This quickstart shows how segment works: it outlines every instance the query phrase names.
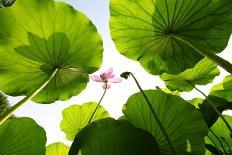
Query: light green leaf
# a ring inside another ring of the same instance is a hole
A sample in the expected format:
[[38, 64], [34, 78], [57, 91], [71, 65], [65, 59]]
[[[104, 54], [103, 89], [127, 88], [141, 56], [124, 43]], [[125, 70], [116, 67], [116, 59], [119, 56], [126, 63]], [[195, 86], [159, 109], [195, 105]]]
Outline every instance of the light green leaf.
[[129, 58], [139, 61], [146, 70], [153, 74], [163, 74], [161, 73], [177, 74], [189, 68], [191, 68], [204, 57], [196, 51], [200, 51], [204, 55], [221, 52], [226, 47], [232, 31], [232, 5], [231, 0], [152, 0], [110, 0], [110, 10], [111, 16], [110, 20], [111, 36], [115, 43], [117, 48], [121, 53]]
[[[167, 94], [159, 90], [146, 90], [145, 93], [152, 104], [153, 109], [157, 114], [167, 133], [178, 151], [179, 154], [189, 154], [190, 152], [195, 155], [199, 155], [204, 154], [205, 150], [204, 145], [204, 136], [206, 136], [208, 132], [207, 126], [202, 117], [201, 113], [193, 106], [179, 96]], [[151, 110], [147, 104], [142, 94], [143, 93], [136, 93], [130, 97], [125, 105], [124, 104], [123, 112], [126, 118], [134, 125], [139, 128], [145, 129], [151, 133], [155, 138], [159, 146], [161, 153], [166, 154], [170, 154], [171, 150], [163, 134], [154, 117], [151, 112]]]
[[60, 142], [55, 143], [51, 144], [46, 147], [46, 155], [68, 155], [68, 154], [70, 147]]
[[0, 58], [0, 89], [5, 93], [12, 96], [27, 95], [31, 93], [35, 89], [39, 88], [43, 82], [51, 76], [55, 69], [59, 69], [53, 78], [43, 90], [32, 99], [36, 102], [43, 103], [51, 103], [57, 100], [66, 100], [82, 91], [85, 87], [89, 79], [88, 75], [98, 69], [101, 63], [103, 50], [102, 41], [95, 27], [87, 17], [70, 6], [62, 2], [55, 2], [52, 0], [17, 0], [13, 6], [9, 8], [0, 9]]
[[[65, 131], [66, 137], [67, 139], [72, 141], [75, 137], [78, 132], [87, 125], [90, 118], [97, 105], [97, 103], [91, 102], [89, 103], [85, 103], [81, 105], [73, 105], [63, 110], [63, 119], [60, 124], [61, 129], [64, 133]], [[107, 111], [101, 106], [100, 105], [91, 121], [91, 122], [104, 118], [109, 117], [109, 115]]]
[[[207, 144], [210, 144], [214, 146], [219, 149], [219, 150], [223, 152], [223, 154], [232, 154], [232, 139], [230, 135], [230, 133], [228, 129], [225, 125], [221, 118], [218, 118], [218, 119], [214, 125], [210, 128], [210, 131], [208, 135], [205, 139]], [[225, 119], [230, 123], [228, 124], [232, 124], [232, 117], [230, 116], [225, 116], [224, 114]]]
[[[8, 100], [7, 101], [7, 97], [1, 92], [0, 93], [0, 116], [4, 114], [5, 112], [11, 108], [11, 107]], [[15, 115], [13, 115], [8, 119], [12, 119], [15, 118]]]
[[159, 151], [155, 140], [152, 135], [145, 131], [134, 127], [128, 121], [124, 120], [115, 120], [111, 118], [107, 118], [94, 122], [87, 126], [78, 133], [70, 149], [69, 155], [76, 155], [81, 149], [82, 155], [88, 155], [92, 154], [97, 155], [159, 155]]
[[201, 98], [193, 98], [192, 100], [188, 100], [188, 102], [197, 108], [199, 108], [199, 104], [203, 104], [201, 103], [205, 100]]
[[168, 88], [171, 90], [186, 91], [190, 91], [194, 89], [193, 85], [205, 85], [212, 82], [216, 75], [217, 77], [220, 73], [219, 68], [218, 70], [217, 65], [208, 59], [206, 58], [205, 58], [198, 62], [194, 68], [188, 69], [181, 73], [177, 75], [165, 74], [167, 73], [165, 73], [160, 76], [161, 80], [163, 80]]
[[162, 91], [168, 94], [177, 95], [175, 96], [180, 96], [180, 93], [177, 91], [171, 91], [170, 89], [166, 88], [165, 89], [161, 89]]
[[4, 123], [0, 126], [0, 154], [3, 155], [43, 155], [45, 154], [46, 134], [43, 128], [38, 125], [35, 121], [30, 118], [17, 118], [15, 119], [9, 120]]
[[212, 88], [210, 94], [211, 95], [217, 96], [225, 99], [229, 101], [230, 102], [232, 102], [232, 75], [228, 75], [230, 76], [226, 76], [223, 81], [224, 82], [220, 83]]

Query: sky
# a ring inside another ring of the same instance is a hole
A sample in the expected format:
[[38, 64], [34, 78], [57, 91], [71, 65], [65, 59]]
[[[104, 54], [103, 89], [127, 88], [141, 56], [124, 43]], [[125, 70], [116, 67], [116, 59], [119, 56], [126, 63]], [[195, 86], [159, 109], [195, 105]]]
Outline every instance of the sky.
[[[103, 62], [101, 68], [94, 74], [100, 74], [100, 72], [104, 71], [113, 66], [115, 74], [119, 76], [122, 72], [129, 71], [135, 74], [143, 89], [155, 89], [156, 85], [163, 89], [165, 87], [164, 83], [160, 80], [158, 76], [154, 76], [148, 73], [142, 68], [138, 62], [130, 60], [123, 56], [119, 54], [110, 36], [109, 23], [109, 0], [59, 0], [64, 1], [71, 5], [79, 11], [83, 12], [95, 25], [103, 40], [104, 46]], [[69, 101], [58, 101], [52, 104], [44, 105], [31, 102], [31, 101], [27, 103], [22, 107], [15, 113], [18, 117], [29, 117], [33, 118], [36, 122], [46, 130], [47, 138], [47, 145], [55, 142], [62, 142], [70, 146], [71, 142], [66, 140], [65, 135], [60, 129], [60, 122], [62, 119], [62, 112], [65, 108], [75, 104], [81, 104], [93, 101], [98, 102], [104, 90], [101, 88], [101, 84], [90, 81], [87, 86], [85, 90], [77, 96], [72, 97]], [[122, 81], [120, 84], [113, 84], [111, 88], [107, 92], [102, 104], [112, 117], [117, 118], [122, 115], [122, 107], [126, 102], [129, 96], [139, 91], [132, 79]], [[207, 94], [208, 94], [211, 87], [216, 84], [222, 81], [224, 76], [229, 75], [227, 72], [220, 68], [221, 73], [220, 76], [216, 77], [213, 83], [205, 86], [199, 86], [197, 87]], [[229, 61], [232, 61], [232, 56], [231, 52], [232, 48], [232, 36], [226, 49], [218, 55]], [[196, 91], [186, 93], [182, 93], [181, 96], [186, 99], [191, 99], [197, 97], [204, 97]], [[8, 97], [9, 101], [13, 105], [24, 97]]]

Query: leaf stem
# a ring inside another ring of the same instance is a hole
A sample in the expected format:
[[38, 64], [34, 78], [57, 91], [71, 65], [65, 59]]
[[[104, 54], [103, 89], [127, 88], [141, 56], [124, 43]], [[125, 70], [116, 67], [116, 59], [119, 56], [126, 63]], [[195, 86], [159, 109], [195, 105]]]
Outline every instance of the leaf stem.
[[105, 82], [105, 88], [103, 94], [98, 103], [91, 116], [88, 122], [88, 124], [91, 123], [91, 122], [93, 118], [101, 103], [106, 93], [107, 89], [107, 82]]
[[[156, 121], [158, 124], [166, 139], [174, 155], [178, 155], [178, 151], [177, 151], [175, 146], [171, 140], [170, 136], [169, 136], [161, 122], [158, 116], [153, 108], [151, 103], [143, 90], [140, 85], [138, 81], [134, 75], [132, 75], [134, 74], [130, 72], [127, 72], [123, 73], [124, 75], [129, 74], [132, 76], [137, 86], [142, 94], [152, 113], [152, 114], [156, 120]], [[123, 77], [127, 79], [127, 78], [123, 76]]]
[[186, 81], [191, 85], [199, 92], [203, 95], [210, 105], [215, 111], [225, 124], [228, 129], [229, 130], [231, 135], [232, 135], [232, 130], [229, 124], [224, 117], [217, 108], [211, 100], [200, 90], [194, 85], [189, 81]]
[[207, 49], [202, 49], [198, 47], [192, 43], [191, 43], [185, 39], [182, 38], [182, 37], [175, 35], [170, 35], [173, 37], [179, 40], [188, 45], [192, 48], [196, 50], [196, 52], [197, 52], [203, 56], [208, 58], [224, 69], [231, 74], [232, 74], [232, 64], [224, 59], [220, 57], [213, 53], [217, 53], [215, 51]]
[[58, 71], [58, 69], [55, 69], [51, 75], [38, 87], [40, 88], [38, 88], [33, 91], [27, 96], [16, 104], [5, 113], [4, 114], [0, 116], [0, 125], [4, 122], [12, 115], [13, 115], [14, 112], [28, 101], [38, 94], [52, 79]]

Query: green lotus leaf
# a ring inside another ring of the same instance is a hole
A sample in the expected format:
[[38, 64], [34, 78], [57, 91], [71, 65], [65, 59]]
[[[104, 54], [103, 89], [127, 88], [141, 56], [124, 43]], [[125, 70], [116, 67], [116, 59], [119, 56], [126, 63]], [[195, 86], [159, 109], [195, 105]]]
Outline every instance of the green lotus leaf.
[[171, 90], [186, 91], [190, 91], [194, 89], [194, 85], [205, 85], [212, 82], [214, 79], [216, 75], [217, 77], [220, 73], [219, 68], [218, 70], [217, 65], [208, 59], [206, 57], [196, 64], [196, 66], [190, 69], [188, 69], [181, 73], [177, 75], [165, 74], [167, 73], [165, 73], [160, 76], [161, 80], [163, 80], [168, 88]]
[[[216, 147], [218, 151], [218, 152], [222, 152], [222, 154], [232, 154], [232, 141], [230, 133], [228, 129], [225, 125], [221, 118], [218, 118], [218, 119], [214, 125], [210, 128], [210, 131], [208, 135], [205, 139], [207, 144], [211, 144], [211, 145]], [[228, 124], [232, 124], [232, 117], [224, 115], [225, 119], [230, 123]]]
[[162, 91], [168, 94], [177, 95], [175, 96], [180, 96], [180, 92], [176, 91], [173, 91], [167, 88], [163, 89], [161, 89]]
[[[160, 90], [147, 90], [144, 91], [151, 103], [154, 111], [156, 112], [172, 142], [178, 151], [178, 154], [195, 154], [199, 155], [204, 154], [205, 150], [204, 141], [204, 136], [207, 136], [208, 130], [206, 123], [205, 123], [201, 114], [195, 107], [184, 100], [180, 97], [175, 95], [166, 94]], [[143, 93], [136, 93], [130, 97], [125, 105], [124, 104], [123, 112], [126, 118], [136, 127], [141, 128], [150, 132], [155, 138], [159, 146], [160, 150], [162, 154], [171, 154], [171, 149], [168, 144], [153, 115], [142, 94]]]
[[226, 47], [232, 31], [232, 5], [231, 0], [149, 0], [110, 0], [110, 11], [111, 15], [110, 22], [111, 34], [112, 38], [115, 43], [117, 48], [122, 54], [131, 59], [139, 61], [144, 68], [149, 72], [153, 74], [160, 75], [163, 73], [174, 74], [178, 74], [185, 70], [194, 66], [197, 62], [203, 58], [203, 55], [211, 55], [222, 51]]
[[[97, 106], [97, 103], [91, 102], [89, 103], [85, 103], [81, 105], [73, 105], [63, 110], [63, 119], [60, 124], [60, 127], [63, 132], [65, 132], [67, 140], [73, 141], [77, 133], [83, 128], [88, 125], [88, 122], [92, 114]], [[109, 117], [109, 115], [107, 111], [105, 110], [103, 106], [99, 106], [99, 107], [93, 117], [91, 122], [104, 118]]]
[[115, 120], [111, 118], [106, 118], [92, 123], [81, 130], [77, 135], [70, 149], [69, 155], [75, 155], [81, 150], [82, 155], [88, 155], [92, 154], [97, 155], [149, 155], [154, 154], [158, 155], [159, 153], [158, 147], [156, 142], [152, 135], [145, 131], [134, 127], [128, 121], [124, 120]]
[[230, 76], [226, 76], [223, 81], [224, 82], [220, 83], [212, 88], [210, 92], [210, 95], [212, 95], [220, 97], [225, 99], [229, 101], [230, 102], [232, 102], [232, 75], [228, 75]]
[[[200, 110], [202, 114], [204, 119], [206, 122], [209, 128], [210, 127], [217, 121], [217, 120], [219, 116], [218, 115], [212, 107], [207, 100], [204, 100], [202, 104], [199, 104], [199, 110]], [[226, 110], [232, 110], [232, 102], [228, 102], [228, 101], [222, 98], [215, 96], [208, 96], [207, 99], [211, 101], [215, 106], [218, 110], [221, 113]]]
[[36, 89], [37, 89], [53, 74], [56, 69], [58, 70], [46, 87], [33, 98], [33, 101], [41, 103], [51, 103], [57, 100], [66, 100], [79, 93], [85, 88], [89, 78], [88, 75], [98, 69], [101, 63], [103, 50], [102, 41], [95, 27], [87, 17], [70, 6], [62, 2], [55, 2], [52, 0], [17, 0], [12, 7], [0, 9], [0, 58], [0, 89], [5, 93], [12, 96], [27, 95]]
[[0, 128], [0, 144], [1, 142], [0, 149], [0, 154], [3, 155], [43, 155], [45, 154], [46, 134], [43, 128], [38, 125], [35, 121], [30, 118], [15, 118], [17, 119], [8, 120], [1, 125]]
[[51, 144], [46, 147], [46, 155], [68, 155], [68, 154], [70, 147], [60, 142], [55, 143]]

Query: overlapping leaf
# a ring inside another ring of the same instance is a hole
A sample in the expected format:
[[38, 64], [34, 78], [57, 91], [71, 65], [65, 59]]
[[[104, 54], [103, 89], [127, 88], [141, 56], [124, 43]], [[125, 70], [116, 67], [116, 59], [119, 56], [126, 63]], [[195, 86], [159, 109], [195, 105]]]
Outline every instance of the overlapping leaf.
[[177, 75], [165, 74], [167, 73], [165, 73], [160, 76], [161, 78], [165, 83], [167, 87], [171, 90], [186, 91], [192, 91], [190, 90], [194, 89], [194, 85], [205, 85], [212, 82], [216, 75], [217, 77], [220, 73], [219, 68], [218, 70], [217, 65], [208, 59], [206, 58], [204, 58], [204, 59], [197, 63], [195, 67], [194, 68], [188, 69], [181, 73]]
[[210, 94], [211, 95], [217, 96], [225, 99], [229, 101], [230, 102], [232, 102], [232, 75], [228, 75], [230, 76], [225, 77], [222, 83], [220, 83], [212, 88]]
[[[167, 94], [159, 90], [148, 90], [144, 91], [147, 96], [152, 104], [153, 109], [157, 114], [163, 125], [172, 142], [178, 151], [179, 154], [188, 154], [190, 153], [199, 155], [204, 154], [205, 150], [204, 142], [204, 138], [207, 134], [208, 130], [200, 112], [193, 106], [179, 96]], [[166, 154], [172, 154], [171, 150], [166, 140], [166, 139], [152, 114], [151, 110], [147, 104], [141, 92], [131, 96], [128, 100], [124, 107], [123, 112], [126, 118], [134, 125], [139, 128], [145, 129], [151, 133], [155, 138], [159, 146], [161, 153]]]
[[38, 125], [35, 121], [30, 118], [18, 118], [10, 120], [9, 120], [0, 126], [0, 154], [3, 155], [44, 155], [45, 153], [46, 135], [44, 129]]
[[[73, 105], [63, 110], [63, 119], [61, 122], [60, 126], [62, 131], [63, 131], [66, 133], [66, 137], [67, 139], [72, 141], [75, 137], [78, 132], [87, 125], [89, 120], [97, 105], [97, 103], [91, 102], [89, 103], [85, 103], [81, 105]], [[100, 105], [93, 117], [91, 122], [104, 118], [109, 117], [109, 115], [107, 111], [101, 106]]]
[[34, 101], [42, 103], [50, 103], [58, 100], [66, 100], [82, 91], [85, 87], [88, 80], [88, 74], [97, 70], [101, 63], [103, 47], [102, 46], [102, 41], [96, 29], [89, 19], [80, 12], [76, 11], [70, 6], [62, 2], [55, 2], [52, 0], [17, 0], [12, 7], [0, 9], [0, 58], [0, 89], [9, 95], [17, 96], [30, 94], [33, 90], [38, 88], [53, 73], [56, 68], [58, 71], [50, 82], [38, 95], [33, 98]]
[[46, 155], [68, 155], [68, 154], [70, 147], [60, 142], [55, 143], [51, 144], [46, 147]]
[[148, 155], [159, 154], [159, 150], [156, 142], [152, 135], [145, 131], [134, 127], [128, 121], [124, 120], [116, 120], [109, 118], [103, 119], [92, 123], [88, 126], [85, 127], [82, 131], [78, 133], [70, 149], [69, 155], [75, 155], [81, 150], [82, 155], [88, 155], [92, 154], [97, 155]]
[[111, 18], [110, 21], [111, 35], [115, 43], [117, 48], [121, 53], [129, 58], [139, 61], [146, 70], [153, 74], [163, 74], [161, 73], [177, 74], [189, 68], [192, 68], [197, 62], [203, 58], [197, 51], [201, 51], [205, 55], [205, 53], [217, 53], [222, 51], [226, 46], [232, 31], [232, 5], [231, 0], [148, 0], [111, 0], [110, 5]]
[[[217, 121], [210, 129], [209, 135], [204, 139], [206, 139], [206, 143], [209, 144], [213, 145], [218, 150], [216, 151], [221, 152], [221, 154], [232, 154], [232, 141], [230, 133], [228, 129], [225, 125], [223, 121], [222, 121], [220, 117]], [[224, 116], [225, 118], [229, 123], [230, 124], [232, 124], [232, 117], [230, 116]]]

